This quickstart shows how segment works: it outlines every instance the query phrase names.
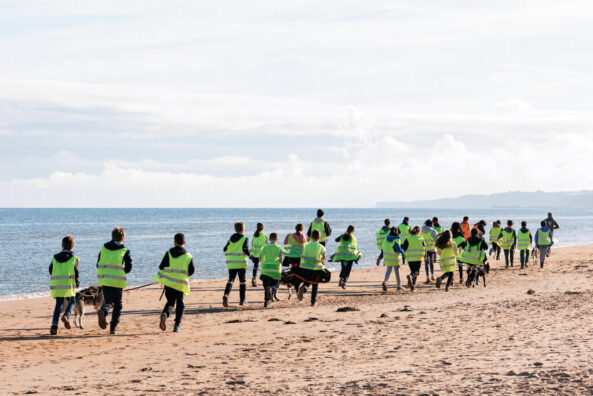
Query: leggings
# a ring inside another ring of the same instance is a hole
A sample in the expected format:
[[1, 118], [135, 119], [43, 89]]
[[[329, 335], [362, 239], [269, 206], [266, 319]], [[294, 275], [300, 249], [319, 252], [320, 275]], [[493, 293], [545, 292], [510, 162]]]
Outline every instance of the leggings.
[[508, 268], [510, 262], [510, 266], [513, 267], [514, 259], [514, 248], [510, 248], [512, 249], [504, 249], [504, 254], [505, 258], [506, 268]]
[[500, 259], [501, 249], [500, 245], [493, 243], [492, 246], [494, 250], [496, 253], [496, 260], [498, 260]]
[[172, 313], [174, 306], [176, 313], [175, 320], [175, 324], [179, 325], [183, 318], [185, 308], [184, 299], [184, 293], [175, 289], [165, 286], [165, 296], [167, 300], [164, 308], [162, 313], [164, 313], [168, 318]]
[[542, 246], [538, 247], [539, 251], [540, 261], [540, 267], [543, 268], [544, 266], [545, 259], [550, 247], [548, 246]]
[[434, 261], [436, 253], [437, 252], [428, 252], [426, 253], [425, 264], [425, 268], [427, 279], [430, 280], [430, 276], [434, 276]]
[[529, 261], [529, 252], [531, 252], [527, 249], [523, 250], [520, 250], [520, 254], [521, 268], [522, 268], [527, 265], [528, 265]]
[[458, 260], [457, 262], [459, 271], [460, 278], [460, 282], [463, 283], [463, 277], [464, 279], [463, 272], [463, 263]]
[[415, 285], [416, 283], [417, 278], [419, 275], [420, 268], [422, 263], [421, 261], [415, 261], [411, 262], [407, 262], [410, 269], [410, 275], [412, 280], [412, 284]]
[[348, 281], [351, 271], [353, 265], [353, 261], [341, 261], [341, 266], [340, 279], [344, 284]]
[[384, 282], [387, 282], [390, 276], [392, 271], [395, 273], [396, 278], [398, 287], [401, 287], [401, 283], [399, 270], [399, 266], [387, 266], [386, 268], [386, 272], [384, 280]]
[[454, 271], [450, 272], [448, 272], [441, 275], [440, 279], [442, 280], [446, 280], [444, 279], [447, 278], [446, 286], [447, 290], [451, 285], [453, 283], [453, 279]]
[[253, 278], [256, 278], [258, 269], [259, 267], [260, 258], [253, 257], [255, 258], [252, 259], [253, 265], [253, 270], [252, 274]]
[[110, 330], [115, 330], [115, 329], [119, 322], [123, 305], [122, 302], [123, 289], [114, 287], [103, 286], [104, 303], [101, 308], [107, 317], [109, 309], [113, 308], [112, 316], [110, 324]]
[[231, 291], [234, 281], [237, 276], [239, 277], [240, 285], [240, 299], [242, 302], [245, 298], [246, 290], [246, 268], [240, 269], [229, 269], [229, 278], [225, 290], [224, 294], [228, 297]]

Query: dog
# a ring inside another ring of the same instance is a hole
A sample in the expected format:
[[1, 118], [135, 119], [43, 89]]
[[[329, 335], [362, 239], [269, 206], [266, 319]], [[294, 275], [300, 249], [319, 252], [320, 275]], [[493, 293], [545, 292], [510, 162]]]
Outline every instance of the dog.
[[[286, 286], [288, 291], [288, 300], [290, 300], [292, 296], [292, 290], [293, 288], [296, 294], [296, 290], [297, 291], [289, 276], [290, 272], [290, 270], [286, 270], [288, 271], [283, 271], [281, 272], [281, 276], [280, 285], [282, 286]], [[279, 301], [281, 300], [277, 297], [276, 292], [274, 292], [273, 297], [275, 301]]]
[[532, 262], [534, 266], [539, 262], [539, 249], [535, 248], [536, 249], [532, 249], [531, 254]]
[[[104, 302], [104, 298], [102, 288], [98, 286], [91, 286], [77, 292], [75, 296], [75, 306], [73, 310], [74, 318], [74, 323], [76, 327], [83, 329], [83, 318], [86, 312], [86, 306], [93, 306], [96, 312], [100, 309]], [[63, 314], [66, 308], [65, 306], [61, 314]]]
[[472, 265], [468, 270], [467, 278], [466, 283], [466, 287], [474, 287], [479, 284], [480, 277], [482, 277], [483, 286], [486, 287], [486, 283], [485, 276], [489, 272], [490, 268], [489, 263], [486, 262], [482, 265], [477, 265], [479, 266]]

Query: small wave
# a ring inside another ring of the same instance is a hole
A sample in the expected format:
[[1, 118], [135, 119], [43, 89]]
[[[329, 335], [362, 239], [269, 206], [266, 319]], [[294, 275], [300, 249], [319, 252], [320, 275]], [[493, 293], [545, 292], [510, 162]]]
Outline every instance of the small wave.
[[28, 299], [36, 298], [49, 297], [49, 292], [28, 292], [30, 293], [14, 294], [4, 295], [0, 295], [0, 302], [7, 301], [21, 300]]

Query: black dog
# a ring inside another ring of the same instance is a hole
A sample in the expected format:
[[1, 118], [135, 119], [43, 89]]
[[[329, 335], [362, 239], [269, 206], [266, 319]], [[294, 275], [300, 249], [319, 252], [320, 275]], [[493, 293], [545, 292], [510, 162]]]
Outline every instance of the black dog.
[[482, 277], [483, 285], [485, 288], [486, 286], [485, 274], [489, 273], [490, 268], [487, 262], [482, 265], [477, 265], [479, 266], [471, 265], [468, 269], [466, 284], [465, 282], [466, 287], [474, 287], [479, 284], [480, 277]]

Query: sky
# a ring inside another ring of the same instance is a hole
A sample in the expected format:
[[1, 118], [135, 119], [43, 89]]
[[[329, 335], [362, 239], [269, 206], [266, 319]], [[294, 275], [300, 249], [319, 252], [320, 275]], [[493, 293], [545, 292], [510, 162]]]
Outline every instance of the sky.
[[589, 1], [346, 1], [135, 1], [1, 1], [0, 7], [0, 207], [373, 207], [377, 201], [407, 201], [510, 191], [552, 191], [593, 189], [593, 4]]

